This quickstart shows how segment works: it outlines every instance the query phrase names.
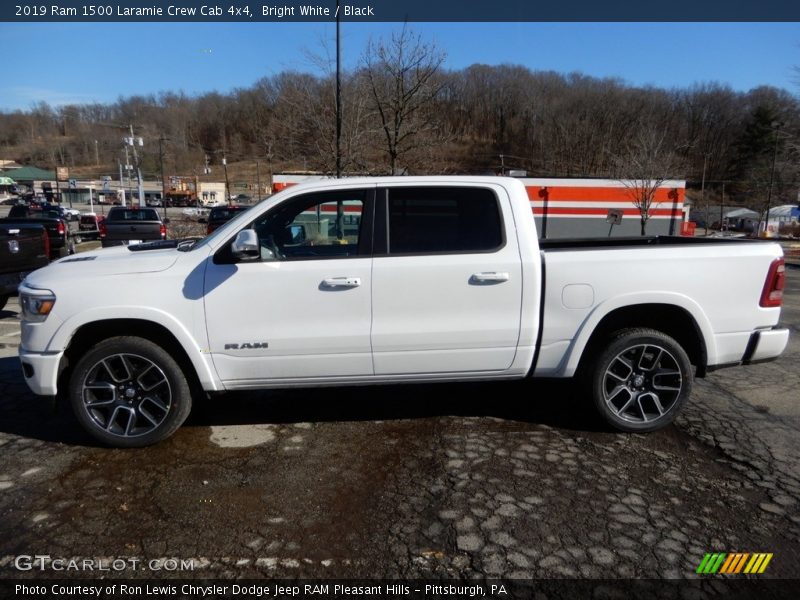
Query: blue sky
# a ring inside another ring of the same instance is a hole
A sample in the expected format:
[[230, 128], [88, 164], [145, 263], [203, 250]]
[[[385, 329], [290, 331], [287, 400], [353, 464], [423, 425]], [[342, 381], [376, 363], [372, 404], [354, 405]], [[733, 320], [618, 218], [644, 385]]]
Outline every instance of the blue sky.
[[[315, 71], [304, 50], [318, 53], [325, 38], [333, 49], [333, 23], [3, 23], [0, 28], [4, 51], [4, 82], [0, 99], [0, 110], [29, 109], [34, 102], [45, 101], [53, 105], [90, 102], [111, 102], [122, 96], [180, 90], [190, 95], [216, 90], [223, 93], [237, 87], [247, 87], [262, 77], [290, 69]], [[599, 77], [618, 77], [636, 86], [685, 87], [695, 83], [717, 81], [742, 92], [766, 83], [800, 94], [799, 74], [792, 68], [800, 65], [800, 23], [417, 23], [411, 27], [447, 52], [446, 67], [455, 69], [474, 64], [521, 64], [536, 70], [552, 70], [565, 73], [576, 71]], [[346, 23], [342, 24], [344, 67], [355, 67], [369, 39], [386, 36], [401, 26], [396, 23]]]

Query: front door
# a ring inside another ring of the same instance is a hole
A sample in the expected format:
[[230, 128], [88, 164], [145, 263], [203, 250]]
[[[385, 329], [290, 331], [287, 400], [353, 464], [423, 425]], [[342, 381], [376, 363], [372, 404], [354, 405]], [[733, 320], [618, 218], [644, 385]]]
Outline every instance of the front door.
[[248, 225], [257, 232], [261, 248], [261, 259], [251, 261], [237, 261], [232, 256], [229, 243], [208, 259], [205, 280], [205, 307], [210, 349], [218, 374], [228, 388], [247, 387], [283, 380], [367, 376], [373, 374], [370, 341], [371, 305], [371, 222], [373, 189], [306, 194], [280, 204]]

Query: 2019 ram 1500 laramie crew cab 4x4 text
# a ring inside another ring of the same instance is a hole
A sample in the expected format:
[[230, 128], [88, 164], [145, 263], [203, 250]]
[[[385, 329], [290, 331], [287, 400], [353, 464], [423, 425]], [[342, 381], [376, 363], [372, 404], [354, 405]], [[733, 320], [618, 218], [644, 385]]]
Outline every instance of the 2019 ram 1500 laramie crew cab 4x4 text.
[[651, 431], [671, 422], [690, 393], [693, 378], [712, 368], [775, 358], [785, 349], [789, 331], [777, 327], [784, 279], [782, 252], [778, 244], [750, 241], [656, 237], [591, 240], [539, 240], [527, 193], [521, 182], [501, 177], [403, 177], [335, 180], [289, 188], [241, 214], [201, 241], [161, 242], [96, 251], [61, 260], [28, 276], [19, 290], [24, 310], [20, 356], [27, 383], [36, 394], [66, 393], [81, 424], [98, 439], [115, 446], [143, 446], [171, 436], [189, 414], [193, 393], [280, 387], [579, 376], [601, 417], [622, 431]]

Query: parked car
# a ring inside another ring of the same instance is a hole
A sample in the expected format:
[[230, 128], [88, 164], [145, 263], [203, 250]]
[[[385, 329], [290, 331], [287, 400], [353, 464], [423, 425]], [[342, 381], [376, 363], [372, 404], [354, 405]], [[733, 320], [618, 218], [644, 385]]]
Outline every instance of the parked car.
[[17, 293], [17, 289], [21, 281], [31, 272], [48, 264], [50, 250], [47, 232], [41, 224], [30, 223], [20, 224], [0, 224], [0, 311], [4, 308], [9, 297]]
[[[20, 354], [25, 381], [36, 395], [67, 394], [80, 425], [105, 444], [122, 447], [145, 446], [170, 436], [189, 415], [194, 389], [208, 392], [306, 386], [577, 377], [581, 391], [608, 425], [623, 431], [647, 433], [671, 423], [691, 393], [693, 379], [713, 369], [774, 359], [786, 348], [790, 331], [778, 325], [785, 277], [781, 247], [777, 243], [697, 237], [654, 237], [539, 240], [528, 194], [521, 181], [504, 177], [413, 177], [331, 180], [294, 186], [235, 218], [200, 241], [167, 241], [83, 254], [80, 263], [61, 261], [30, 274], [19, 289], [24, 310]], [[535, 387], [519, 402], [535, 402]]]
[[203, 223], [207, 223], [207, 235], [210, 234], [222, 225], [250, 207], [234, 206], [222, 206], [212, 208], [207, 217], [201, 217], [198, 222]]
[[99, 239], [100, 231], [100, 226], [105, 219], [105, 215], [98, 215], [94, 213], [86, 213], [81, 215], [79, 221], [79, 230], [82, 238], [91, 239]]
[[111, 246], [137, 244], [145, 241], [164, 240], [167, 234], [166, 222], [162, 222], [161, 218], [156, 210], [151, 208], [112, 207], [103, 221], [98, 224], [100, 237], [103, 248]]
[[0, 219], [0, 224], [41, 224], [46, 230], [49, 237], [49, 249], [51, 259], [57, 259], [75, 252], [75, 244], [80, 241], [80, 237], [71, 230], [69, 223], [63, 216], [62, 212], [51, 207], [53, 205], [43, 205], [40, 211], [21, 205], [15, 205], [10, 209], [8, 218]]

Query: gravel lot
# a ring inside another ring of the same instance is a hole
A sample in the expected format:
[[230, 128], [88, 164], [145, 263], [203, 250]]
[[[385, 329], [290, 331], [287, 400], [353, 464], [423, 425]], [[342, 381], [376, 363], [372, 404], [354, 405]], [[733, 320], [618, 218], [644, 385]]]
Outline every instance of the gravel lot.
[[564, 382], [376, 387], [227, 395], [199, 403], [189, 421], [173, 438], [155, 447], [132, 451], [101, 449], [83, 434], [66, 407], [28, 393], [15, 357], [19, 339], [18, 307], [14, 298], [0, 317], [0, 577], [19, 577], [13, 558], [19, 555], [129, 560], [124, 577], [153, 577], [153, 569], [176, 574], [169, 559], [190, 560], [194, 568], [181, 576], [330, 577], [691, 578], [706, 552], [769, 552], [775, 555], [763, 577], [800, 578], [800, 370], [800, 268], [789, 268], [783, 322], [794, 330], [788, 351], [777, 362], [716, 372], [699, 383], [677, 424], [652, 435], [628, 435], [605, 432]]

